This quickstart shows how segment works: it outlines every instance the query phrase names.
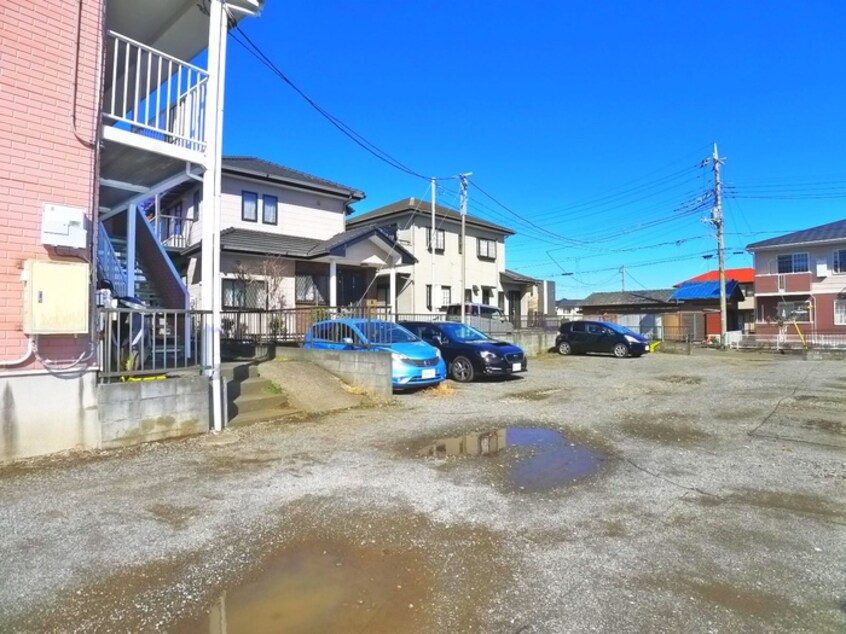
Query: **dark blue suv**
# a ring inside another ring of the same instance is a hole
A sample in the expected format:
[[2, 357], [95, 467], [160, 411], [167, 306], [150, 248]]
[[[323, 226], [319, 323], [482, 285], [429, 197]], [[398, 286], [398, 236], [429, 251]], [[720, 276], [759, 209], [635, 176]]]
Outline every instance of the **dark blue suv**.
[[401, 325], [440, 350], [447, 366], [449, 376], [458, 382], [468, 382], [479, 376], [500, 376], [527, 371], [527, 361], [522, 349], [512, 344], [496, 340], [468, 325], [454, 322], [436, 322], [400, 321]]

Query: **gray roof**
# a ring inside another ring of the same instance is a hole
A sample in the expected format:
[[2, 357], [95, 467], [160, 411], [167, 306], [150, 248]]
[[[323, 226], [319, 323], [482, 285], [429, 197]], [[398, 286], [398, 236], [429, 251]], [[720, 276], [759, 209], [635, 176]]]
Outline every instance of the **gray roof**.
[[654, 306], [660, 304], [670, 303], [670, 299], [676, 290], [672, 288], [668, 289], [649, 290], [626, 292], [601, 292], [593, 293], [583, 300], [580, 304], [582, 306]]
[[577, 308], [583, 305], [584, 300], [569, 299], [563, 298], [556, 301], [556, 307], [563, 308]]
[[[364, 224], [386, 224], [396, 216], [409, 212], [417, 212], [423, 217], [429, 217], [431, 213], [431, 203], [426, 201], [413, 198], [407, 198], [368, 212], [357, 214], [347, 221], [348, 226], [358, 226]], [[486, 229], [506, 235], [514, 235], [514, 231], [510, 229], [468, 214], [466, 218], [466, 225]], [[436, 204], [435, 213], [437, 219], [450, 219], [460, 223], [461, 219], [460, 212], [451, 208]]]
[[753, 243], [747, 246], [747, 250], [754, 250], [771, 247], [794, 245], [841, 240], [846, 240], [846, 220], [841, 220], [787, 234], [777, 237]]
[[222, 160], [222, 171], [229, 173], [261, 178], [286, 184], [349, 197], [355, 200], [361, 200], [366, 197], [362, 191], [265, 160], [256, 157], [234, 156], [224, 156]]
[[[280, 256], [303, 259], [313, 259], [330, 255], [344, 256], [346, 247], [375, 235], [402, 257], [402, 264], [416, 263], [416, 259], [410, 252], [378, 228], [372, 227], [365, 227], [340, 233], [327, 240], [320, 240], [230, 227], [220, 232], [221, 250], [225, 251]], [[189, 254], [200, 250], [201, 244], [197, 243], [182, 252]]]
[[530, 277], [508, 269], [505, 269], [500, 275], [508, 280], [517, 282], [522, 283], [530, 284], [534, 284], [539, 281], [535, 278]]

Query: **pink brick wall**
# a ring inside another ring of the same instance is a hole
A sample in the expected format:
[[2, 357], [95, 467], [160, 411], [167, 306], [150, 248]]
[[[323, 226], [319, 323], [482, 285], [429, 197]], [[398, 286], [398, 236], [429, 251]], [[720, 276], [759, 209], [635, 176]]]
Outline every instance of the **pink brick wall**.
[[[19, 280], [23, 261], [32, 258], [64, 259], [62, 255], [40, 245], [40, 227], [43, 203], [49, 202], [85, 207], [90, 211], [96, 207], [95, 153], [99, 104], [103, 0], [29, 0], [25, 2], [4, 2], [0, 4], [0, 307], [0, 361], [17, 358], [26, 350], [26, 340], [22, 332], [23, 283]], [[42, 356], [57, 359], [75, 358], [87, 345], [86, 337], [41, 337]], [[91, 252], [75, 252], [90, 260]]]

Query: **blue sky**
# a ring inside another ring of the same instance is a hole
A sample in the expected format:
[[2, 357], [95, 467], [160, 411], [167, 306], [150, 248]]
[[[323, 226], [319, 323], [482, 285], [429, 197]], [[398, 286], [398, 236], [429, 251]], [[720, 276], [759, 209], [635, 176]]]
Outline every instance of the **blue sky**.
[[[360, 134], [421, 174], [441, 177], [472, 170], [472, 180], [509, 210], [471, 188], [470, 213], [517, 230], [506, 244], [508, 267], [524, 274], [556, 280], [558, 297], [581, 298], [595, 291], [620, 290], [619, 266], [627, 266], [627, 289], [666, 287], [715, 267], [713, 230], [701, 220], [709, 210], [696, 211], [697, 199], [713, 184], [711, 171], [697, 167], [717, 141], [724, 164], [727, 266], [751, 266], [751, 256], [733, 253], [752, 241], [846, 217], [846, 43], [846, 2], [487, 2], [475, 1], [402, 3], [388, 0], [287, 2], [268, 0], [261, 18], [242, 22], [242, 29], [305, 93]], [[381, 163], [344, 136], [229, 37], [224, 153], [254, 155], [358, 188], [368, 195], [356, 208], [364, 212], [404, 197], [428, 197], [428, 183]], [[457, 182], [444, 180], [438, 201], [457, 208]]]

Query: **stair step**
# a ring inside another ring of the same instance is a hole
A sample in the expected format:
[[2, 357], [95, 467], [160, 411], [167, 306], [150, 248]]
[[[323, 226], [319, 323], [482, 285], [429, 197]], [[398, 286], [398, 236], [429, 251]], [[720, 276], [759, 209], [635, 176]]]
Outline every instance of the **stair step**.
[[267, 379], [256, 377], [252, 377], [242, 381], [231, 381], [227, 384], [230, 397], [233, 400], [241, 396], [267, 395], [270, 394], [278, 395], [280, 392], [274, 386], [273, 382]]
[[289, 417], [298, 413], [298, 411], [292, 408], [278, 408], [271, 410], [262, 410], [239, 414], [234, 417], [227, 422], [227, 427], [237, 427], [255, 423], [277, 421]]
[[243, 363], [245, 364], [241, 364], [223, 365], [221, 369], [221, 375], [230, 381], [243, 381], [249, 378], [259, 378], [259, 372], [256, 365]]
[[261, 393], [259, 394], [238, 396], [230, 406], [230, 410], [236, 415], [255, 411], [276, 409], [287, 405], [287, 397], [283, 394]]

